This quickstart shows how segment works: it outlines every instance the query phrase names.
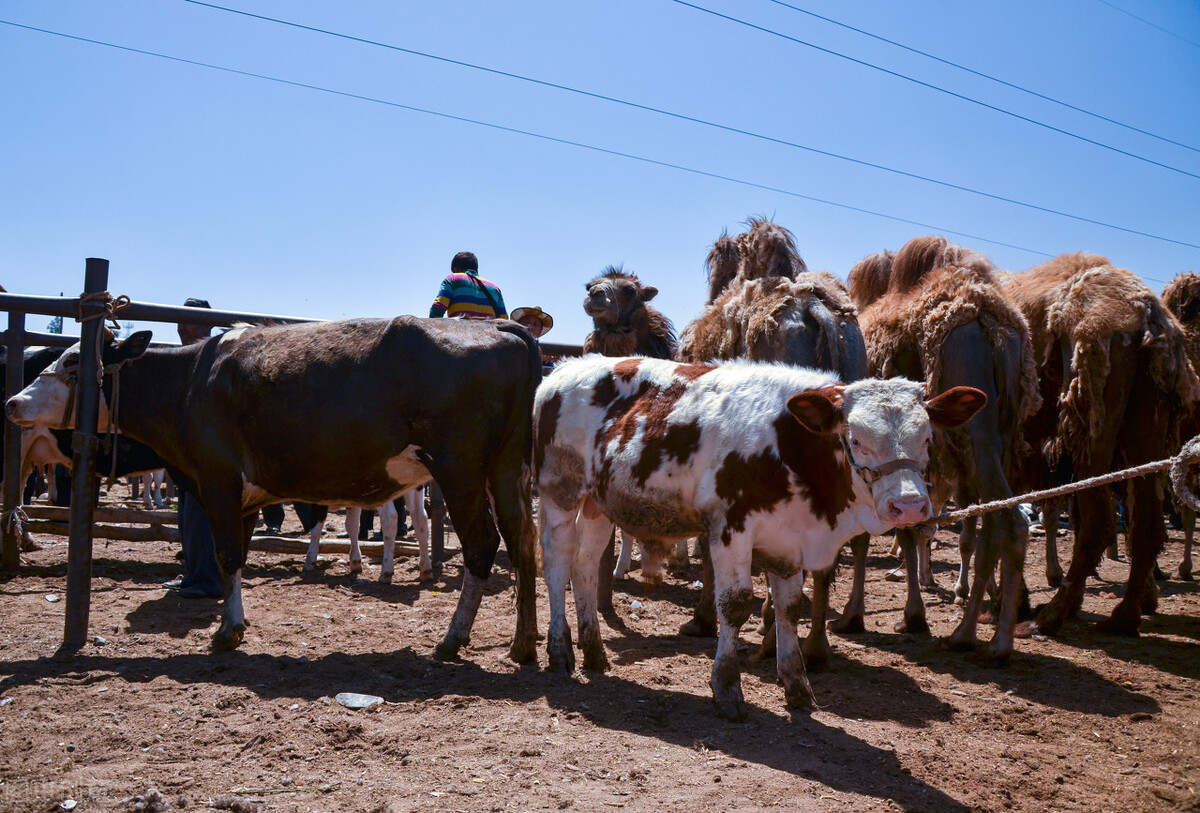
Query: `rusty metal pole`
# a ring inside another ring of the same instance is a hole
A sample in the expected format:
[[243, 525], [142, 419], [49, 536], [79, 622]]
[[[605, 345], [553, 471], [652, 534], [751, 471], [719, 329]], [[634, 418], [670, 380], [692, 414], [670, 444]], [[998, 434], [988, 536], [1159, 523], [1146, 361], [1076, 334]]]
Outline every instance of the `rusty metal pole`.
[[[68, 561], [63, 651], [79, 650], [87, 640], [90, 605], [90, 587], [92, 556], [92, 525], [95, 502], [95, 459], [100, 390], [97, 384], [97, 373], [103, 361], [97, 357], [97, 341], [103, 328], [103, 319], [96, 315], [103, 311], [103, 304], [98, 302], [81, 305], [81, 317], [97, 316], [83, 322], [80, 344], [80, 355], [76, 395], [77, 407], [73, 448], [72, 498], [69, 515]], [[84, 295], [107, 291], [109, 264], [106, 259], [89, 258], [86, 262]]]
[[[0, 555], [0, 572], [13, 573], [19, 567], [20, 533], [15, 512], [20, 506], [24, 488], [20, 475], [21, 447], [21, 428], [6, 418], [4, 422], [4, 435], [5, 451], [3, 463], [4, 484], [3, 503], [4, 513], [2, 551]], [[19, 392], [24, 386], [24, 337], [25, 313], [9, 312], [9, 324], [7, 342], [6, 398]]]

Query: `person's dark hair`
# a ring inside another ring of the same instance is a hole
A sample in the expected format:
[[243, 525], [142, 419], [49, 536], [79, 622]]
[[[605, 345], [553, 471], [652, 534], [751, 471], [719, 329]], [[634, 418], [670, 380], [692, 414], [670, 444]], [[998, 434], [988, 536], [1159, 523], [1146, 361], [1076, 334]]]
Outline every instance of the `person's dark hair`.
[[464, 251], [456, 254], [452, 260], [451, 267], [451, 271], [478, 271], [478, 261], [476, 255], [468, 251]]
[[183, 304], [187, 307], [207, 308], [211, 309], [211, 306], [207, 300], [196, 298], [187, 298]]

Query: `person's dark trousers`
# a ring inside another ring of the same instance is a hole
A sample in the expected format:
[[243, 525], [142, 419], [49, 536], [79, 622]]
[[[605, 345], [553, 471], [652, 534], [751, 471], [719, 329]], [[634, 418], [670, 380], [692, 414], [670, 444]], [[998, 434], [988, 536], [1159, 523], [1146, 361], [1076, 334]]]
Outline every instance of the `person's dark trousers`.
[[268, 529], [272, 529], [276, 532], [281, 529], [284, 519], [284, 509], [282, 503], [277, 503], [265, 506], [261, 510], [262, 518], [265, 525]]
[[184, 558], [184, 576], [179, 589], [192, 587], [216, 597], [223, 594], [223, 582], [215, 554], [215, 545], [210, 523], [200, 502], [191, 494], [181, 490], [179, 494], [179, 528]]

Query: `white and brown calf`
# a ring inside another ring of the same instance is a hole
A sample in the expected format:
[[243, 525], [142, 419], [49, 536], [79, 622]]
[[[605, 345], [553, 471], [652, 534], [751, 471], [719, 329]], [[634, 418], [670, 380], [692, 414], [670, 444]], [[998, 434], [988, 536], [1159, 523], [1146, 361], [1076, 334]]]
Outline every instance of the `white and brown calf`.
[[585, 668], [603, 670], [608, 664], [600, 637], [596, 603], [597, 563], [614, 525], [642, 541], [652, 556], [660, 556], [680, 538], [707, 535], [712, 555], [720, 630], [711, 684], [719, 716], [736, 719], [745, 715], [736, 650], [737, 633], [752, 611], [751, 562], [767, 570], [778, 611], [778, 669], [790, 706], [808, 706], [812, 699], [796, 634], [804, 571], [831, 568], [840, 547], [853, 536], [928, 521], [931, 509], [924, 479], [932, 423], [951, 427], [968, 421], [985, 402], [979, 391], [960, 387], [924, 403], [922, 386], [906, 380], [866, 380], [843, 386], [829, 373], [777, 364], [731, 362], [713, 366], [637, 358], [616, 359], [590, 356], [561, 363], [538, 390], [534, 406], [536, 483], [540, 494], [544, 570], [551, 602], [548, 648], [551, 668], [574, 670], [574, 658], [564, 599], [568, 580], [573, 585]]
[[[432, 564], [429, 550], [430, 534], [429, 520], [425, 511], [422, 489], [408, 490], [403, 496], [408, 514], [411, 518], [418, 545], [419, 579], [424, 582], [432, 578]], [[383, 556], [379, 578], [380, 583], [391, 583], [394, 573], [394, 545], [398, 535], [399, 516], [392, 501], [386, 501], [373, 509], [378, 513], [383, 539]], [[361, 573], [363, 568], [359, 539], [362, 507], [347, 507], [345, 525], [350, 544], [349, 567], [351, 573]], [[325, 524], [323, 519], [309, 530], [310, 540], [303, 569], [307, 574], [314, 571]]]

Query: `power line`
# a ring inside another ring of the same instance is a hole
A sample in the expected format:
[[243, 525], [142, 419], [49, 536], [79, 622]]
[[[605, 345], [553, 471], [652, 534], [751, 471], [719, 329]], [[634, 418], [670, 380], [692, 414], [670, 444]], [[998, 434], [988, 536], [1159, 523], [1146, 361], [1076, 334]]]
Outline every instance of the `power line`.
[[829, 23], [940, 63], [1050, 102], [1080, 113], [1155, 139], [1196, 152], [1200, 152], [1198, 148], [1091, 111], [986, 73], [935, 55], [882, 36], [780, 0], [766, 0], [769, 2]]
[[949, 234], [1046, 257], [1055, 256], [1048, 252], [881, 212], [717, 173], [559, 137], [364, 95], [200, 61], [36, 27], [1, 19], [0, 24], [75, 41], [192, 66], [319, 92], [350, 99], [372, 103], [523, 136], [670, 169], [783, 195], [919, 227], [923, 229]]
[[198, 0], [183, 0], [188, 3], [224, 12], [368, 45], [525, 82], [672, 118], [786, 147], [792, 148], [912, 179], [1049, 214], [1134, 235], [1190, 247], [1200, 247], [1173, 239], [1001, 195], [864, 160], [784, 139], [594, 92], [439, 55], [286, 20], [262, 15]]
[[1104, 143], [982, 101], [883, 67], [747, 21], [682, 0], [670, 0], [678, 4], [751, 29], [762, 32], [883, 73], [938, 92], [1069, 137], [1176, 173], [1199, 179], [1200, 175]]
[[1197, 48], [1200, 48], [1200, 44], [1166, 28], [1150, 21], [1112, 3], [1107, 0], [1098, 0], [1098, 2], [1141, 22], [1166, 34], [1182, 41]]

